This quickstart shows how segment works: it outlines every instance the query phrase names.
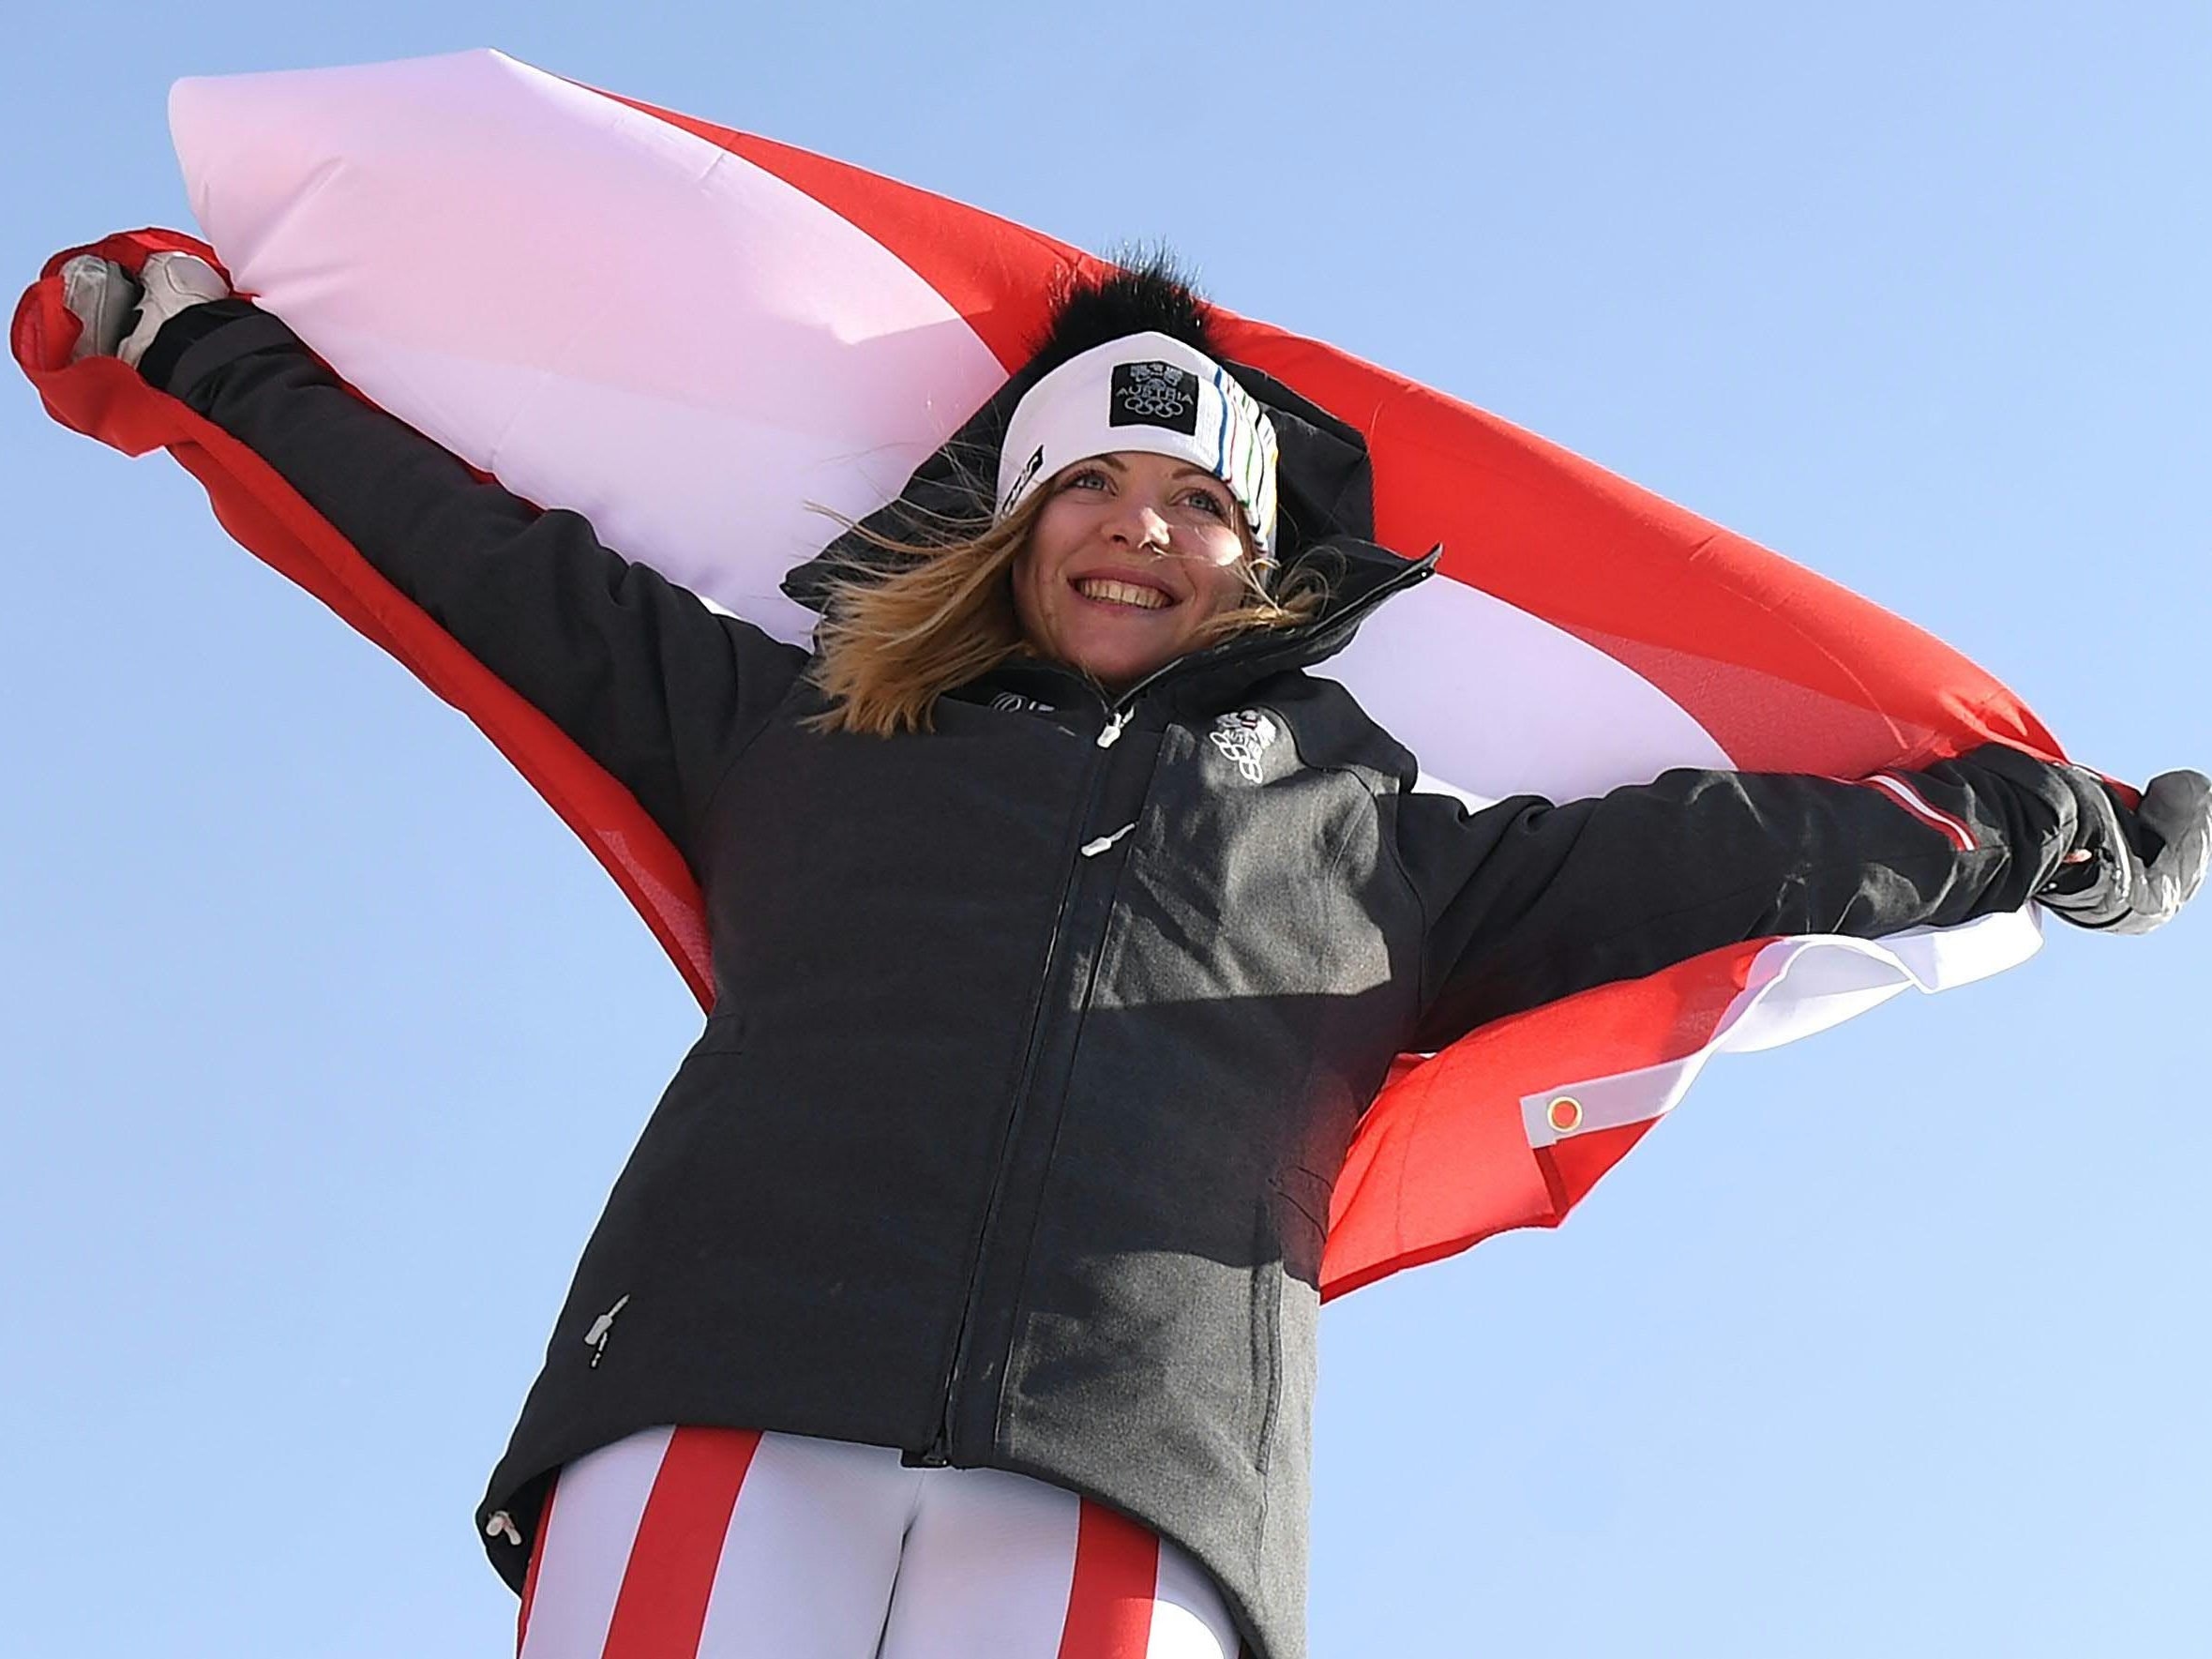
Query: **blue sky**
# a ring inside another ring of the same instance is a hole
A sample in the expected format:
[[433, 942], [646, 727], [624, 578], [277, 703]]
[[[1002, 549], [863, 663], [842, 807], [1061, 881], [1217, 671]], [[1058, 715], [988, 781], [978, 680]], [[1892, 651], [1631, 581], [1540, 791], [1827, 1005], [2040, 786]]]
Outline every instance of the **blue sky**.
[[[717, 9], [388, 4], [341, 19], [247, 0], [217, 10], [33, 11], [11, 23], [0, 238], [20, 284], [53, 249], [129, 225], [188, 222], [162, 118], [172, 78], [497, 46], [541, 67], [892, 173], [1088, 245], [1165, 236], [1234, 309], [1325, 338], [1496, 411], [1819, 569], [1947, 637], [2016, 686], [2083, 759], [2122, 777], [2212, 760], [2203, 667], [2212, 600], [2203, 506], [2212, 247], [2203, 197], [2212, 27], [2202, 8], [1695, 7], [866, 8], [830, 2], [767, 18]], [[480, 1655], [510, 1651], [512, 1599], [483, 1564], [469, 1523], [592, 1217], [697, 1018], [667, 961], [590, 857], [463, 720], [217, 531], [192, 481], [159, 459], [132, 463], [53, 427], [21, 382], [0, 409], [14, 569], [0, 627], [8, 799], [0, 849], [0, 1416], [18, 1435], [0, 1516], [0, 1649], [44, 1655]], [[1319, 1659], [1391, 1653], [2067, 1655], [2200, 1651], [2212, 1439], [2206, 1421], [2204, 1028], [2212, 996], [2212, 913], [2140, 943], [2058, 936], [2028, 969], [1768, 1055], [1719, 1063], [1688, 1104], [1557, 1233], [1515, 1236], [1351, 1297], [1328, 1314], [1318, 1432], [1312, 1634]], [[529, 270], [455, 270], [456, 284], [528, 283]]]

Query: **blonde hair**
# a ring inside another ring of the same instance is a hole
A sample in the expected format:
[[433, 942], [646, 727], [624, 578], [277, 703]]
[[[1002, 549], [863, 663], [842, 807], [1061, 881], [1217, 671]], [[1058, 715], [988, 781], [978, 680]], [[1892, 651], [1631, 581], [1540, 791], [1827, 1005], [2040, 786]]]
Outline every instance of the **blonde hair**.
[[[1004, 520], [940, 519], [941, 539], [906, 542], [847, 520], [847, 528], [872, 548], [901, 561], [888, 575], [857, 555], [832, 581], [810, 675], [831, 706], [807, 722], [817, 730], [884, 735], [932, 730], [936, 699], [1029, 651], [1013, 597], [1012, 571], [1052, 490], [1037, 489]], [[1289, 628], [1313, 619], [1327, 601], [1326, 586], [1317, 574], [1294, 570], [1279, 595], [1262, 586], [1248, 533], [1242, 572], [1250, 596], [1245, 603], [1206, 620], [1194, 649], [1248, 631]]]

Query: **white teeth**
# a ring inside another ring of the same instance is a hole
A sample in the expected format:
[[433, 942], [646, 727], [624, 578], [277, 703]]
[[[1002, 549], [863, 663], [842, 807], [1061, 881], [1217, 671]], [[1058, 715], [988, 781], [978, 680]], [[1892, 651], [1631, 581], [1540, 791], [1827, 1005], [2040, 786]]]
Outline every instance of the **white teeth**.
[[1147, 609], [1165, 608], [1171, 602], [1166, 596], [1153, 589], [1107, 579], [1087, 579], [1076, 583], [1077, 591], [1087, 598]]

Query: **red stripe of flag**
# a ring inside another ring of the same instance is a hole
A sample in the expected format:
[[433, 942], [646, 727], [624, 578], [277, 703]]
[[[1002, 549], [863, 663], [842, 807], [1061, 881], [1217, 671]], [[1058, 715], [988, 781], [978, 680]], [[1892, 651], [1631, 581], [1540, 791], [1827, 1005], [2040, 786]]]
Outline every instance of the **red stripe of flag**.
[[681, 1426], [674, 1431], [642, 1516], [603, 1650], [603, 1659], [689, 1659], [696, 1653], [730, 1516], [760, 1437], [759, 1431]]
[[1058, 1659], [1143, 1659], [1149, 1643], [1157, 1583], [1159, 1546], [1157, 1537], [1136, 1521], [1086, 1499], [1080, 1505], [1077, 1541], [1068, 1610]]
[[557, 1477], [549, 1485], [533, 1539], [518, 1618], [517, 1651], [519, 1657], [525, 1643], [537, 1578], [546, 1549], [555, 1493], [558, 1484]]

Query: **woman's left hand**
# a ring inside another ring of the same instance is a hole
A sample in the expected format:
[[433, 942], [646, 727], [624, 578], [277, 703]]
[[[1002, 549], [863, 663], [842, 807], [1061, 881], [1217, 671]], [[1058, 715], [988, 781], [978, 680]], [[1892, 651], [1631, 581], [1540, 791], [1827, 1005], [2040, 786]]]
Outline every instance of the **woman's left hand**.
[[[2185, 769], [2153, 778], [2135, 811], [2129, 814], [2091, 775], [2074, 772], [2084, 813], [2083, 845], [2062, 861], [2066, 871], [2038, 900], [2066, 921], [2084, 928], [2123, 934], [2145, 934], [2169, 920], [2202, 887], [2212, 854], [2212, 779]], [[2084, 881], [2076, 877], [2074, 867], [2095, 859], [2096, 871]]]

